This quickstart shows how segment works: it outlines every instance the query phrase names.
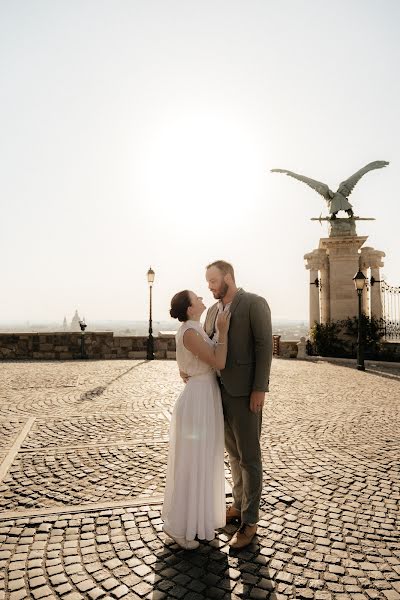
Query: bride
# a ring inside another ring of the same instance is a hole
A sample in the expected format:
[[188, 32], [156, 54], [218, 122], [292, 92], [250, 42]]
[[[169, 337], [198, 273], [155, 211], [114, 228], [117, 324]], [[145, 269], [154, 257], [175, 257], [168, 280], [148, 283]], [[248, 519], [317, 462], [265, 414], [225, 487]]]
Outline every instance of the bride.
[[224, 369], [227, 352], [227, 336], [230, 318], [229, 310], [219, 314], [217, 321], [219, 335], [217, 344], [210, 340], [200, 324], [200, 318], [205, 309], [202, 299], [187, 289], [176, 294], [171, 301], [170, 315], [183, 323], [176, 335], [176, 356], [179, 369], [190, 377], [175, 405], [171, 421], [166, 486], [162, 515], [164, 522], [163, 531], [184, 549], [196, 549], [200, 544], [195, 538], [211, 540], [215, 537], [215, 529], [225, 526], [226, 518], [224, 469], [224, 424], [220, 390], [215, 371]]

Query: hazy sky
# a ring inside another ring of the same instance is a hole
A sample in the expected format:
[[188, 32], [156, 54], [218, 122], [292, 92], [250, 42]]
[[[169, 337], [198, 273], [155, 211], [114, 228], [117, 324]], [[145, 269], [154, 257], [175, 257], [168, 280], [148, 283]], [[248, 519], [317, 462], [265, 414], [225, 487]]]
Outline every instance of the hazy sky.
[[70, 319], [75, 309], [90, 319], [147, 319], [148, 307], [147, 269], [155, 269], [154, 319], [167, 319], [171, 295], [186, 287], [204, 296], [207, 305], [213, 301], [204, 281], [204, 265], [222, 257], [236, 266], [237, 281], [244, 289], [262, 294], [269, 300], [274, 317], [308, 318], [309, 282], [302, 255], [316, 248], [320, 237], [327, 236], [327, 227], [309, 219], [327, 213], [324, 199], [304, 184], [268, 170], [275, 167], [293, 170], [329, 184], [332, 188], [371, 160], [389, 160], [390, 167], [366, 174], [350, 197], [357, 215], [377, 218], [358, 225], [358, 234], [370, 236], [366, 244], [386, 252], [384, 272], [390, 285], [400, 285], [399, 203], [400, 143], [400, 3], [396, 0], [177, 0], [0, 0], [0, 201], [1, 207], [0, 320]]

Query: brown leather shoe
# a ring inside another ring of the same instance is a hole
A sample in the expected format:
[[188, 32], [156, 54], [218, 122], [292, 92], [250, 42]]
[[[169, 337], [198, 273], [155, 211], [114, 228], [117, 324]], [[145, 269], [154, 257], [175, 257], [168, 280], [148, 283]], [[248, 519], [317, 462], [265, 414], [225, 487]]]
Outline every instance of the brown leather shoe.
[[226, 510], [226, 524], [229, 524], [233, 522], [237, 522], [237, 521], [241, 522], [241, 511], [236, 508], [232, 506], [229, 506]]
[[237, 531], [229, 542], [229, 546], [234, 549], [240, 549], [245, 547], [249, 545], [252, 541], [257, 531], [257, 525], [252, 525], [252, 526], [242, 523], [241, 527]]

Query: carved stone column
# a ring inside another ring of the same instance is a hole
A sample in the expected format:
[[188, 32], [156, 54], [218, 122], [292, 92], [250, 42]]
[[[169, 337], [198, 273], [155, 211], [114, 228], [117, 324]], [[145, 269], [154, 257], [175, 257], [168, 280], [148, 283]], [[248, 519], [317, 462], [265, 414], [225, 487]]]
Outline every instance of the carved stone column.
[[323, 263], [320, 270], [320, 295], [321, 317], [321, 323], [325, 324], [330, 323], [331, 319], [331, 300], [330, 277], [330, 266], [327, 254], [324, 251], [324, 258]]
[[310, 271], [309, 286], [309, 327], [311, 328], [315, 322], [320, 323], [321, 319], [320, 292], [320, 284], [321, 280], [319, 271], [323, 266], [326, 259], [326, 252], [317, 249], [303, 256], [306, 261], [306, 269]]
[[309, 325], [310, 329], [316, 323], [314, 322], [320, 323], [320, 310], [319, 287], [319, 276], [318, 269], [310, 268], [310, 275], [309, 298]]
[[[365, 247], [361, 249], [361, 267], [364, 273], [368, 269], [370, 269], [370, 282], [368, 298], [368, 304], [366, 314], [371, 317], [378, 319], [382, 318], [383, 314], [382, 307], [381, 291], [379, 282], [381, 278], [380, 273], [380, 268], [384, 266], [383, 258], [385, 257], [385, 253], [382, 251], [378, 251], [371, 247]], [[377, 283], [373, 284], [374, 279]]]

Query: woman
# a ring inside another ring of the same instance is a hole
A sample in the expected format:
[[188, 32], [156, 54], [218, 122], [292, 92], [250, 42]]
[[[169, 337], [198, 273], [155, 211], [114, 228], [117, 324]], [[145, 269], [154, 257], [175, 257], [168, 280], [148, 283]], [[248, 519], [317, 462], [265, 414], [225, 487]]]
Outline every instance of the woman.
[[185, 549], [195, 549], [200, 545], [196, 538], [211, 540], [215, 537], [215, 529], [225, 526], [226, 518], [224, 469], [224, 425], [220, 390], [214, 371], [224, 369], [227, 352], [227, 336], [231, 313], [222, 311], [217, 320], [219, 335], [217, 344], [210, 340], [200, 324], [200, 317], [206, 308], [201, 299], [191, 291], [185, 290], [178, 293], [172, 298], [170, 315], [183, 323], [176, 335], [176, 353], [179, 369], [189, 376], [186, 386], [176, 402], [171, 421], [166, 487], [162, 516], [164, 520], [164, 532]]

